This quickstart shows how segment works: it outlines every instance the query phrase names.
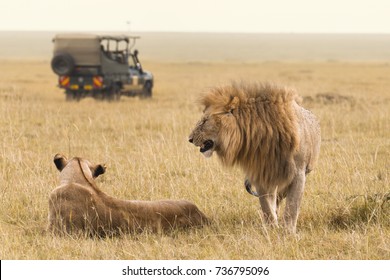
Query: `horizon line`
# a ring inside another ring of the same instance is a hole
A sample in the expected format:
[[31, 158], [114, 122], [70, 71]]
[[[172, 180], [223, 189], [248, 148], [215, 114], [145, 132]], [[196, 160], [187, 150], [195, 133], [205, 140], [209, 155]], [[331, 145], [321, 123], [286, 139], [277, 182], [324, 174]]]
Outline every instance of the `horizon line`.
[[167, 33], [190, 34], [242, 34], [271, 35], [390, 35], [390, 32], [325, 32], [321, 31], [315, 32], [289, 32], [285, 31], [281, 32], [273, 31], [263, 31], [259, 32], [251, 31], [168, 31], [144, 30], [124, 31], [109, 29], [111, 30], [25, 30], [21, 29], [13, 30], [5, 30], [0, 29], [0, 32], [5, 32], [9, 33], [13, 32], [18, 33], [18, 32], [45, 33], [111, 33], [120, 33], [124, 34], [129, 33]]

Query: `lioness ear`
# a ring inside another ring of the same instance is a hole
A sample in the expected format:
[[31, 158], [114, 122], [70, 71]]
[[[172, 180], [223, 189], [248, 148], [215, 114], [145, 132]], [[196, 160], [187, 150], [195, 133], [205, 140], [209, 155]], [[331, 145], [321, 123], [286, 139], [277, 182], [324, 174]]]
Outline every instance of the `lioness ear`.
[[233, 96], [235, 97], [232, 97], [230, 101], [225, 107], [226, 112], [228, 112], [232, 113], [234, 109], [238, 108], [240, 100], [239, 99], [237, 96]]
[[64, 155], [60, 154], [56, 154], [54, 157], [54, 163], [59, 171], [63, 171], [61, 170], [66, 166], [67, 162], [67, 158]]
[[94, 168], [92, 174], [93, 172], [93, 177], [96, 178], [100, 175], [105, 173], [106, 169], [106, 168], [105, 164], [101, 165], [100, 163], [98, 166], [97, 164]]

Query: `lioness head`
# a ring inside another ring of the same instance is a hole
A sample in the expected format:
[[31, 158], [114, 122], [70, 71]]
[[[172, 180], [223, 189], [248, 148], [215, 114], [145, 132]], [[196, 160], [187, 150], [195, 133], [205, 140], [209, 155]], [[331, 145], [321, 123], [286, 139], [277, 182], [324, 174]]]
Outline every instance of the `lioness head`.
[[88, 160], [77, 157], [75, 157], [69, 160], [62, 154], [56, 154], [54, 158], [54, 163], [59, 171], [61, 172], [60, 179], [68, 181], [76, 181], [83, 180], [83, 178], [87, 179], [92, 179], [96, 178], [100, 175], [105, 173], [107, 167], [103, 164], [91, 164]]
[[232, 143], [231, 139], [239, 135], [238, 131], [237, 120], [235, 116], [236, 112], [235, 111], [238, 105], [239, 101], [238, 97], [235, 96], [225, 100], [221, 103], [212, 103], [205, 97], [202, 101], [203, 105], [205, 106], [204, 113], [201, 119], [196, 125], [189, 137], [189, 142], [200, 148], [200, 152], [206, 157], [211, 157], [214, 151], [216, 151], [218, 155], [224, 155], [228, 148]]

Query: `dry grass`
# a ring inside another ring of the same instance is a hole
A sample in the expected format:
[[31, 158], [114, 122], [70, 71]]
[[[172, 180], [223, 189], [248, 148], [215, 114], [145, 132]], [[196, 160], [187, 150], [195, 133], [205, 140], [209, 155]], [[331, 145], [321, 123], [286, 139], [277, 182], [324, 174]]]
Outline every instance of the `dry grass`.
[[[51, 73], [48, 61], [33, 60], [27, 61], [8, 60], [0, 62], [0, 212], [0, 259], [390, 259], [390, 183], [390, 64], [325, 62], [321, 63], [293, 63], [267, 62], [254, 64], [206, 63], [144, 63], [145, 68], [153, 71], [156, 77], [154, 99], [124, 98], [115, 104], [86, 99], [78, 103], [67, 103], [61, 91], [55, 87], [56, 77]], [[261, 222], [258, 201], [244, 191], [243, 173], [235, 169], [224, 169], [215, 157], [207, 161], [187, 140], [189, 132], [201, 114], [201, 109], [194, 104], [200, 92], [212, 86], [232, 80], [270, 80], [295, 87], [305, 97], [303, 103], [320, 118], [323, 138], [320, 162], [316, 170], [309, 175], [298, 225], [298, 236], [290, 236], [277, 229], [266, 229]], [[210, 227], [165, 235], [143, 234], [104, 239], [57, 237], [46, 233], [49, 193], [57, 184], [57, 172], [51, 158], [58, 152], [85, 157], [95, 162], [105, 162], [109, 169], [97, 182], [107, 193], [121, 198], [153, 200], [165, 198], [192, 200], [214, 221]]]

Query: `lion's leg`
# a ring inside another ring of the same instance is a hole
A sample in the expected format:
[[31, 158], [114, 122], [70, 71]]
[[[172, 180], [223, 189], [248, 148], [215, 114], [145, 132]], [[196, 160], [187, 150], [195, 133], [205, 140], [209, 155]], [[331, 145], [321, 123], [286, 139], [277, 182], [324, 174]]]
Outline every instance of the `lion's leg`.
[[284, 216], [284, 220], [287, 230], [295, 234], [297, 221], [299, 213], [299, 209], [301, 201], [303, 194], [305, 182], [305, 172], [303, 171], [297, 174], [293, 181], [289, 186], [287, 192], [286, 202], [286, 206]]
[[277, 217], [279, 215], [279, 211], [281, 203], [284, 197], [279, 194], [278, 194], [276, 202], [276, 213]]
[[276, 225], [278, 224], [277, 217], [277, 189], [275, 189], [275, 191], [271, 193], [264, 193], [260, 191], [259, 195], [259, 199], [265, 221], [269, 224]]

